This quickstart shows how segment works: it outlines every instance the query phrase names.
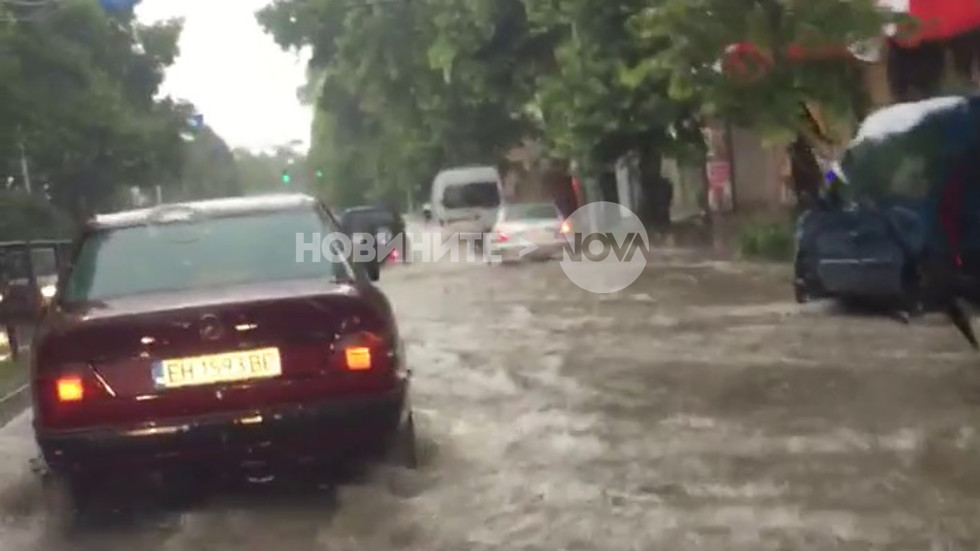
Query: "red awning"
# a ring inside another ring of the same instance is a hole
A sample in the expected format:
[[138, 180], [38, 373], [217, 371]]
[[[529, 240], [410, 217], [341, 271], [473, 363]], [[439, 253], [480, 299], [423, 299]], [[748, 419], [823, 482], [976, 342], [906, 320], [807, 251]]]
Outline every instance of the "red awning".
[[980, 0], [878, 0], [884, 5], [899, 13], [908, 13], [919, 21], [918, 29], [909, 33], [903, 33], [900, 29], [893, 38], [902, 46], [913, 46], [924, 41], [945, 40], [980, 28]]
[[[911, 48], [928, 41], [946, 40], [980, 28], [980, 0], [878, 0], [879, 4], [898, 13], [910, 14], [920, 22], [914, 29], [902, 29], [890, 24], [883, 34], [902, 47]], [[739, 74], [744, 80], [754, 80], [769, 70], [774, 61], [772, 53], [746, 42], [731, 44], [722, 55], [722, 67], [725, 72]], [[884, 36], [856, 44], [819, 47], [791, 45], [783, 53], [790, 61], [797, 61], [847, 57], [852, 56], [865, 61], [873, 61], [880, 57]]]

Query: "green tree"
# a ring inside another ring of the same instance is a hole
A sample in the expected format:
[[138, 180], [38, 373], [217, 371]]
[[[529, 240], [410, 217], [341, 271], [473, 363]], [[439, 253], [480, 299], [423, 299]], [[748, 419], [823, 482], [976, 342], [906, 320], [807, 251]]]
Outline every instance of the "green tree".
[[56, 10], [24, 14], [0, 24], [0, 167], [6, 174], [19, 175], [19, 152], [22, 145], [31, 167], [32, 185], [37, 189], [46, 186], [54, 203], [80, 217], [92, 210], [116, 207], [121, 190], [131, 186], [150, 187], [164, 181], [175, 182], [184, 148], [179, 135], [187, 123], [181, 105], [169, 99], [155, 100], [165, 70], [176, 58], [181, 24], [178, 20], [151, 26], [138, 25], [131, 13], [106, 14], [95, 0], [64, 0]]
[[324, 167], [325, 193], [341, 204], [380, 200], [404, 203], [407, 198], [426, 192], [425, 186], [439, 168], [446, 165], [495, 162], [506, 149], [514, 145], [533, 130], [524, 108], [533, 88], [530, 59], [517, 54], [532, 46], [521, 0], [454, 2], [446, 0], [415, 0], [403, 3], [381, 3], [375, 6], [353, 5], [347, 0], [281, 0], [259, 13], [259, 20], [284, 48], [312, 47], [310, 82], [301, 96], [314, 101], [316, 112], [310, 157]]
[[[238, 149], [233, 152], [237, 174], [237, 181], [243, 193], [303, 192], [315, 192], [315, 176], [307, 165], [305, 156], [288, 147], [281, 147], [271, 152], [254, 152], [244, 149]], [[289, 175], [289, 183], [285, 184], [282, 180], [284, 172]]]
[[[811, 147], [817, 137], [803, 107], [808, 104], [819, 105], [824, 114], [836, 120], [854, 121], [868, 109], [861, 74], [842, 47], [879, 35], [889, 16], [872, 0], [662, 0], [655, 5], [634, 13], [629, 22], [630, 33], [638, 42], [659, 47], [659, 55], [631, 61], [623, 72], [634, 82], [669, 80], [670, 100], [700, 105], [702, 114], [757, 129], [770, 136], [790, 140], [790, 152], [797, 192], [802, 195], [813, 193], [820, 184], [820, 174]], [[751, 44], [760, 54], [724, 55], [727, 49], [737, 44]]]
[[648, 0], [628, 0], [617, 2], [598, 0], [557, 0], [546, 3], [525, 0], [530, 15], [540, 32], [559, 37], [554, 48], [554, 68], [539, 75], [535, 109], [540, 113], [544, 134], [561, 155], [603, 169], [627, 153], [638, 154], [642, 192], [641, 216], [656, 227], [666, 230], [670, 223], [670, 183], [660, 176], [663, 155], [696, 151], [701, 142], [695, 104], [686, 98], [675, 100], [667, 96], [668, 78], [651, 74], [639, 79], [630, 71], [630, 67], [661, 55], [666, 47], [666, 41], [642, 41], [626, 30], [630, 21], [650, 4]]
[[629, 21], [647, 6], [646, 1], [558, 0], [546, 3], [523, 0], [420, 0], [353, 9], [347, 0], [281, 0], [258, 15], [263, 25], [285, 48], [313, 47], [311, 74], [320, 90], [315, 95], [304, 89], [304, 97], [315, 96], [318, 111], [314, 127], [311, 157], [327, 166], [331, 190], [329, 194], [341, 203], [391, 199], [426, 191], [426, 183], [441, 166], [466, 163], [495, 163], [506, 150], [530, 138], [545, 141], [560, 155], [604, 166], [629, 151], [641, 153], [648, 218], [669, 224], [668, 194], [658, 166], [662, 155], [677, 144], [694, 141], [693, 107], [666, 98], [667, 75], [658, 80], [630, 78], [628, 67], [663, 50], [623, 31]]
[[181, 169], [177, 177], [179, 182], [167, 186], [173, 190], [168, 200], [189, 200], [239, 195], [242, 191], [241, 178], [236, 157], [225, 141], [209, 127], [205, 126], [192, 133], [186, 134]]
[[7, 241], [17, 241], [31, 239], [61, 239], [73, 237], [74, 226], [71, 216], [52, 205], [42, 195], [30, 195], [21, 192], [4, 190], [0, 192], [0, 242]]

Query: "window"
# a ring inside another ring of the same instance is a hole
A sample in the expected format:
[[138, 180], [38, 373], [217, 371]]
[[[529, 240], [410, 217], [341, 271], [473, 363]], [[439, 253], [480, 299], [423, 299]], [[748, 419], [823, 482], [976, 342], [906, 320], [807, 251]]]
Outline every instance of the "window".
[[930, 183], [935, 179], [929, 176], [933, 173], [926, 157], [921, 154], [912, 153], [904, 156], [895, 158], [892, 175], [888, 191], [900, 197], [905, 197], [913, 199], [924, 199], [930, 191]]
[[473, 183], [461, 184], [448, 186], [443, 193], [443, 203], [446, 209], [474, 208], [497, 208], [500, 204], [500, 191], [497, 182], [475, 182]]
[[55, 248], [51, 247], [38, 247], [31, 249], [31, 263], [36, 277], [49, 277], [58, 275], [58, 267], [57, 254]]
[[334, 231], [316, 210], [310, 209], [270, 213], [262, 213], [104, 230], [89, 235], [82, 245], [67, 281], [63, 297], [66, 302], [95, 301], [115, 297], [161, 292], [223, 287], [242, 284], [307, 279], [350, 279], [354, 277], [352, 269], [346, 261], [322, 255], [318, 263], [306, 252], [301, 263], [297, 261], [298, 240], [309, 244], [317, 233], [323, 238]]
[[7, 281], [24, 280], [28, 279], [30, 275], [25, 248], [12, 248], [4, 252], [0, 258], [0, 278]]
[[521, 204], [517, 205], [511, 205], [506, 207], [504, 215], [504, 219], [509, 221], [524, 220], [555, 220], [560, 218], [559, 212], [555, 206], [550, 204]]

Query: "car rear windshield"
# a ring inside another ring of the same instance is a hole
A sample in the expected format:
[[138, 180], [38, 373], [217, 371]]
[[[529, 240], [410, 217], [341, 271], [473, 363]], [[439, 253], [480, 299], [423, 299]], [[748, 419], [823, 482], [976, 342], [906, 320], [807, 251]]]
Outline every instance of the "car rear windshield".
[[222, 287], [233, 285], [305, 279], [350, 279], [354, 273], [345, 260], [323, 255], [317, 260], [310, 251], [302, 253], [302, 262], [297, 259], [300, 238], [303, 243], [313, 243], [317, 234], [322, 238], [332, 231], [316, 211], [311, 209], [213, 218], [103, 230], [90, 234], [82, 244], [62, 294], [64, 302], [86, 302], [140, 294]]
[[343, 214], [342, 218], [342, 222], [345, 229], [352, 232], [362, 232], [373, 233], [381, 227], [386, 227], [392, 231], [396, 231], [397, 221], [395, 217], [392, 213], [382, 210], [359, 210], [357, 211], [349, 211]]
[[559, 218], [559, 213], [556, 207], [550, 204], [525, 204], [523, 205], [513, 205], [509, 206], [505, 209], [504, 216], [505, 220], [517, 221], [518, 220], [550, 220]]

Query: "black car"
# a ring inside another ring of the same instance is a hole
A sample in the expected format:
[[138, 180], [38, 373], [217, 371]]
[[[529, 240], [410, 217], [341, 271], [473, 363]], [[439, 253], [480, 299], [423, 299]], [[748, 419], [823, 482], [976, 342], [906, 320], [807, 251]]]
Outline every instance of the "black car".
[[403, 217], [394, 209], [378, 206], [359, 206], [344, 210], [339, 217], [341, 226], [348, 235], [363, 234], [372, 235], [385, 255], [382, 261], [390, 261], [407, 262], [410, 256], [408, 239], [406, 233], [406, 226]]
[[12, 355], [16, 358], [21, 344], [25, 344], [41, 307], [53, 297], [56, 287], [59, 273], [67, 263], [66, 257], [72, 242], [64, 240], [36, 240], [0, 243], [0, 326], [8, 335]]

